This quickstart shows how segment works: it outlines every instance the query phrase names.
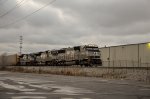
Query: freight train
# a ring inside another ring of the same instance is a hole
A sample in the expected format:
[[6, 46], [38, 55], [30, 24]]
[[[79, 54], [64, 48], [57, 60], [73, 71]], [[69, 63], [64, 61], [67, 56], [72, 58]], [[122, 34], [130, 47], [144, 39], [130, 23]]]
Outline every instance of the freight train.
[[26, 54], [22, 54], [18, 56], [17, 60], [16, 65], [21, 66], [69, 66], [73, 65], [88, 66], [101, 66], [102, 64], [102, 62], [100, 56], [100, 51], [97, 45], [84, 45], [80, 46], [76, 46], [67, 48], [63, 48], [58, 50], [49, 50], [41, 52]]

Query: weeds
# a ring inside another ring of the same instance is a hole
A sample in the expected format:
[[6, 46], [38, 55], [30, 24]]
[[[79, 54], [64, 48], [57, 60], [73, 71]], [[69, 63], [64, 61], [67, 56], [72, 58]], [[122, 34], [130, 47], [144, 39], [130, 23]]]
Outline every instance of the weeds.
[[113, 70], [109, 69], [111, 70], [104, 69], [98, 68], [100, 69], [94, 68], [72, 68], [68, 67], [63, 68], [63, 67], [58, 68], [52, 67], [23, 67], [13, 66], [9, 66], [7, 67], [1, 67], [0, 70], [7, 71], [5, 70], [13, 72], [32, 73], [45, 74], [49, 74], [62, 75], [74, 76], [78, 76], [93, 77], [97, 77], [113, 79], [126, 79], [142, 81], [149, 81], [150, 83], [150, 76], [145, 76], [146, 79], [145, 80], [142, 73], [145, 71], [141, 72], [131, 72], [129, 69], [127, 73], [127, 70], [118, 70], [120, 69]]

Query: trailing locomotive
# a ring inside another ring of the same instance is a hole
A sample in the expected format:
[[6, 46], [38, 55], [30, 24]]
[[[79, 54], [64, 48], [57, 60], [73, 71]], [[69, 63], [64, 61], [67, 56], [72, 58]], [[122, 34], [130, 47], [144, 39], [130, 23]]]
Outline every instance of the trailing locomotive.
[[102, 64], [102, 62], [100, 58], [100, 51], [98, 47], [99, 46], [93, 45], [85, 45], [81, 46], [78, 46], [66, 48], [64, 48], [57, 50], [51, 50], [50, 52], [50, 50], [42, 52], [27, 54], [23, 54], [19, 56], [19, 60], [18, 64], [21, 65], [37, 65], [35, 66], [39, 65], [42, 66], [40, 65], [53, 66], [66, 66], [73, 65], [90, 66], [101, 66]]

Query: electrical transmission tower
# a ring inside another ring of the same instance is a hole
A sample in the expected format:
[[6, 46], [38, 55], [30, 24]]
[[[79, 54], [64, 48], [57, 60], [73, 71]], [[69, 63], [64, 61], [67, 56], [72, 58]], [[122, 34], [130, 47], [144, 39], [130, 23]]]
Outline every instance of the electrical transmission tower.
[[23, 40], [23, 36], [20, 36], [20, 48], [19, 46], [20, 50], [20, 56], [22, 53], [22, 48]]

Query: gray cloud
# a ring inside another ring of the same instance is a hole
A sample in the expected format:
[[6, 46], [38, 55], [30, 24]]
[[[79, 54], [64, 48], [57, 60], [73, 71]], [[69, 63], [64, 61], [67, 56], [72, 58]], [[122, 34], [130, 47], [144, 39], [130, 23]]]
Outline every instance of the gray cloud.
[[[14, 52], [14, 53], [19, 51], [19, 35], [23, 35], [24, 39], [23, 50], [26, 53], [45, 50], [71, 46], [85, 44], [94, 43], [102, 47], [106, 45], [108, 46], [111, 45], [127, 44], [132, 43], [148, 42], [150, 38], [150, 14], [149, 10], [150, 8], [150, 4], [149, 0], [58, 0], [51, 5], [48, 6], [40, 11], [25, 19], [14, 24], [7, 25], [22, 18], [36, 10], [51, 1], [49, 0], [25, 0], [20, 7], [17, 8], [10, 13], [3, 17], [0, 17], [0, 43], [1, 47], [0, 49], [0, 53], [5, 52]], [[8, 11], [16, 5], [17, 1], [20, 2], [20, 0], [9, 0], [4, 3], [0, 1], [0, 16], [4, 14], [4, 13]]]

